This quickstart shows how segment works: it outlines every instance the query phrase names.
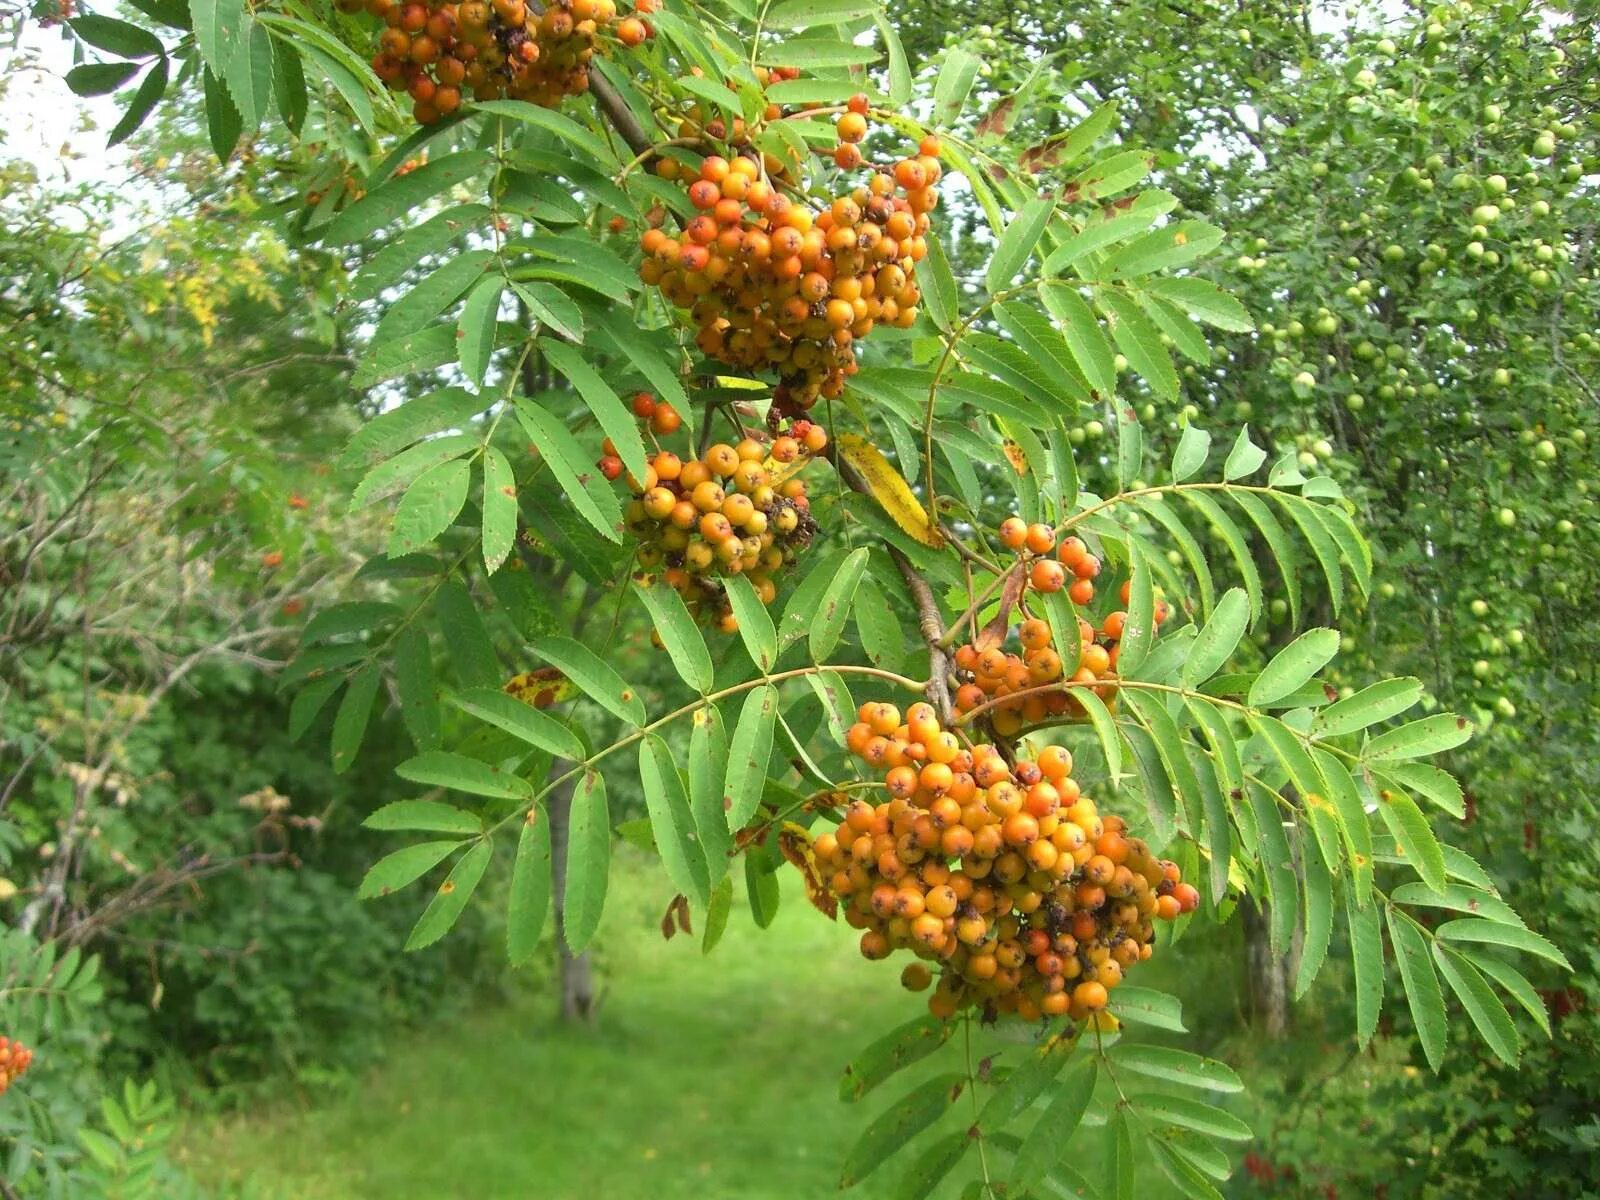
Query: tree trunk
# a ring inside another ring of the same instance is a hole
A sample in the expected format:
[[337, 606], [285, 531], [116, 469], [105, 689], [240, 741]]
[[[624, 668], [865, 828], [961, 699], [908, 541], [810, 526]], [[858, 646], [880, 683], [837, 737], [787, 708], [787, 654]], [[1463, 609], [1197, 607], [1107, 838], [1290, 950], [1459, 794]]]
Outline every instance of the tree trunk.
[[[572, 954], [566, 942], [564, 896], [566, 881], [566, 861], [572, 799], [576, 781], [570, 780], [553, 789], [548, 798], [547, 811], [551, 827], [552, 869], [556, 947], [558, 960], [559, 1014], [564, 1021], [585, 1022], [592, 1020], [596, 1007], [589, 953]], [[551, 778], [571, 768], [570, 764], [557, 760], [551, 767]]]
[[1250, 1015], [1259, 1029], [1271, 1038], [1281, 1038], [1287, 1033], [1289, 984], [1286, 972], [1288, 964], [1276, 955], [1270, 943], [1270, 922], [1265, 903], [1247, 900], [1240, 905], [1245, 933]]

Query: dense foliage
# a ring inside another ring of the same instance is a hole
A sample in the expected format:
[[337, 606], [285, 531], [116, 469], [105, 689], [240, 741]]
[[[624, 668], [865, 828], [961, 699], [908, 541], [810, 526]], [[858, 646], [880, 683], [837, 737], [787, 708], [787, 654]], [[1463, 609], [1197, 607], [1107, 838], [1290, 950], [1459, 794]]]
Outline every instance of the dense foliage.
[[[922, 1083], [867, 1124], [842, 1173], [853, 1184], [903, 1148], [897, 1195], [925, 1195], [953, 1173], [973, 1196], [1125, 1193], [1153, 1172], [1183, 1195], [1214, 1196], [1242, 1139], [1237, 1075], [1217, 1060], [1124, 1037], [1122, 1023], [1181, 1033], [1179, 998], [1138, 985], [1142, 957], [1195, 955], [1242, 923], [1253, 973], [1300, 997], [1334, 960], [1307, 1023], [1368, 1055], [1335, 1083], [1285, 1065], [1236, 1189], [1510, 1195], [1538, 1162], [1552, 1194], [1577, 1194], [1596, 1139], [1595, 923], [1593, 435], [1596, 56], [1586, 6], [1447, 5], [1387, 26], [1361, 11], [1329, 34], [1299, 6], [953, 4], [886, 14], [867, 0], [689, 5], [368, 5], [362, 13], [146, 0], [132, 20], [75, 15], [80, 93], [133, 89], [115, 140], [152, 139], [199, 163], [198, 125], [224, 166], [192, 171], [198, 209], [124, 243], [58, 217], [21, 169], [7, 306], [11, 461], [42, 464], [7, 497], [4, 777], [10, 908], [1, 1011], [37, 1054], [6, 1172], [30, 1190], [129, 1167], [125, 1129], [161, 1102], [130, 1087], [106, 1133], [81, 1132], [103, 985], [121, 1034], [102, 1051], [117, 1070], [144, 1067], [155, 1044], [186, 1056], [209, 1083], [249, 1078], [267, 1056], [311, 1079], [377, 1004], [404, 1016], [439, 975], [399, 963], [400, 900], [344, 905], [372, 829], [407, 834], [360, 882], [363, 899], [433, 884], [406, 949], [493, 925], [522, 964], [547, 934], [581, 953], [599, 926], [615, 832], [659, 856], [674, 921], [715, 943], [742, 888], [758, 925], [770, 922], [785, 858], [803, 871], [813, 904], [861, 929], [869, 959], [898, 952], [933, 1012], [885, 1035], [844, 1070], [848, 1099], [998, 1018], [1014, 1048]], [[1339, 1152], [1370, 1140], [1371, 1095], [1391, 1096], [1381, 1154]], [[286, 715], [291, 737], [332, 743], [326, 769], [270, 731]], [[1450, 1087], [1407, 1084], [1407, 1040]]]

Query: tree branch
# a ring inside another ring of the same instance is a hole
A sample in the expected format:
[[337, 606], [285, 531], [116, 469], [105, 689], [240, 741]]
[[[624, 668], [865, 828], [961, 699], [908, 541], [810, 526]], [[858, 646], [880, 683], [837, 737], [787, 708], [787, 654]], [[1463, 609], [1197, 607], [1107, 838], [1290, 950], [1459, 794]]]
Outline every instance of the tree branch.
[[[920, 631], [929, 653], [929, 678], [924, 692], [943, 725], [949, 725], [952, 717], [948, 683], [950, 660], [942, 644], [945, 632], [943, 618], [931, 587], [902, 552], [890, 545], [887, 551], [899, 571], [918, 610]], [[615, 88], [597, 71], [590, 71], [589, 88], [599, 109], [628, 146], [637, 154], [645, 154], [652, 146], [651, 139]], [[849, 464], [835, 458], [835, 465], [845, 483], [853, 490], [865, 495], [871, 494], [865, 482]]]
[[650, 151], [653, 142], [615, 87], [596, 70], [591, 70], [589, 74], [589, 87], [597, 105], [625, 142], [636, 155], [643, 155]]
[[[888, 544], [887, 551], [904, 581], [918, 612], [920, 631], [929, 653], [929, 676], [925, 689], [926, 698], [933, 707], [942, 725], [949, 726], [952, 718], [948, 681], [951, 664], [943, 643], [945, 632], [944, 621], [936, 599], [929, 584], [900, 549]], [[834, 465], [846, 485], [856, 492], [870, 496], [870, 489], [857, 471], [844, 459], [834, 456]]]

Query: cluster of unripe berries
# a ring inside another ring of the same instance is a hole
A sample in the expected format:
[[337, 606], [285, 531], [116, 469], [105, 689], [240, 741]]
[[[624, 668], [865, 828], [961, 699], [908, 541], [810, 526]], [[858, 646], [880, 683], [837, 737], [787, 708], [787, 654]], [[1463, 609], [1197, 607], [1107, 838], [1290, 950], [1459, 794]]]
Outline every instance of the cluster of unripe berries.
[[33, 1051], [26, 1046], [5, 1036], [0, 1036], [0, 1095], [4, 1094], [11, 1084], [29, 1068], [33, 1058]]
[[[730, 633], [738, 628], [721, 579], [744, 573], [764, 604], [776, 599], [775, 574], [810, 542], [816, 531], [804, 482], [796, 474], [828, 444], [824, 428], [801, 418], [766, 443], [748, 435], [735, 444], [713, 443], [698, 458], [660, 449], [648, 459], [644, 478], [626, 480], [635, 494], [624, 510], [628, 529], [639, 538], [635, 559], [643, 578], [659, 577], [682, 596], [691, 613]], [[634, 410], [657, 435], [675, 432], [682, 420], [674, 409], [643, 392], [634, 397]], [[606, 478], [616, 479], [624, 469], [608, 442], [599, 466]]]
[[[920, 297], [914, 269], [923, 256], [940, 172], [938, 139], [927, 137], [916, 154], [872, 174], [868, 181], [819, 208], [784, 193], [779, 161], [755, 152], [706, 157], [686, 187], [696, 214], [676, 236], [652, 227], [641, 236], [640, 279], [659, 288], [673, 306], [688, 310], [697, 328], [696, 343], [709, 358], [749, 371], [777, 371], [781, 381], [774, 395], [780, 412], [794, 413], [809, 407], [818, 396], [839, 396], [846, 378], [856, 371], [855, 343], [880, 323], [906, 329], [915, 322]], [[865, 116], [852, 109], [840, 117], [844, 148], [860, 163], [856, 131], [865, 132]], [[667, 158], [669, 176], [682, 176], [678, 162]]]
[[654, 33], [642, 15], [655, 11], [659, 0], [636, 0], [633, 16], [619, 17], [615, 0], [548, 0], [541, 13], [525, 0], [338, 0], [345, 12], [366, 11], [386, 23], [371, 67], [387, 87], [410, 94], [416, 121], [426, 125], [457, 112], [467, 92], [479, 99], [509, 97], [549, 107], [588, 89], [588, 66], [602, 37], [610, 32], [624, 45], [636, 46]]
[[[954, 651], [955, 709], [963, 714], [985, 706], [992, 729], [1004, 738], [1052, 718], [1083, 716], [1083, 707], [1070, 689], [1042, 690], [1062, 681], [1091, 686], [1109, 706], [1115, 707], [1117, 659], [1127, 619], [1125, 609], [1108, 613], [1098, 627], [1079, 617], [1076, 667], [1070, 672], [1046, 619], [1028, 616], [1016, 628], [1021, 654], [1007, 650], [1003, 634], [995, 637], [991, 627]], [[1065, 588], [1075, 604], [1086, 607], [1094, 598], [1094, 581], [1101, 573], [1101, 563], [1080, 538], [1069, 537], [1057, 544], [1051, 527], [1009, 519], [1000, 528], [1002, 544], [1020, 552], [1025, 591], [1056, 592]], [[1156, 627], [1167, 617], [1167, 603], [1158, 600], [1154, 614]], [[1122, 603], [1127, 603], [1130, 587], [1126, 581], [1121, 588]]]
[[884, 775], [884, 802], [853, 801], [837, 829], [817, 836], [812, 847], [825, 883], [841, 901], [849, 925], [862, 930], [861, 953], [874, 961], [906, 948], [922, 961], [906, 966], [901, 982], [919, 992], [939, 977], [928, 1006], [941, 1019], [971, 1005], [1028, 1019], [1065, 1014], [1079, 1020], [1103, 1008], [1128, 967], [1151, 955], [1155, 919], [1169, 920], [1198, 906], [1199, 892], [1181, 880], [1176, 864], [1156, 859], [1119, 817], [1101, 814], [1072, 778], [1072, 755], [1060, 746], [1046, 746], [1033, 758], [1010, 762], [992, 745], [967, 746], [941, 727], [930, 705], [917, 703], [903, 716], [893, 704], [868, 702], [847, 734], [847, 748]]

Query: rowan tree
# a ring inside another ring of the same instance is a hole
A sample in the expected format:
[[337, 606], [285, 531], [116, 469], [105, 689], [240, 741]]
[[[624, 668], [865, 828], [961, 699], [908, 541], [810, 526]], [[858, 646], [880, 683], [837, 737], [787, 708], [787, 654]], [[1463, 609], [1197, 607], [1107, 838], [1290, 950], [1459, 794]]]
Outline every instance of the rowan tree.
[[[1386, 941], [1424, 1047], [1443, 1040], [1447, 989], [1501, 1060], [1519, 1053], [1513, 1009], [1538, 1007], [1515, 953], [1565, 966], [1563, 954], [1506, 906], [1479, 865], [1436, 837], [1426, 810], [1459, 810], [1460, 787], [1426, 759], [1466, 743], [1472, 722], [1438, 707], [1420, 678], [1381, 678], [1343, 694], [1329, 677], [1347, 614], [1373, 598], [1376, 565], [1339, 475], [1232, 430], [1216, 450], [1173, 355], [1206, 360], [1208, 327], [1243, 336], [1255, 326], [1246, 307], [1200, 273], [1225, 232], [1180, 206], [1181, 159], [1151, 148], [1110, 91], [1086, 104], [1058, 63], [1041, 62], [1001, 109], [981, 39], [911, 54], [872, 0], [617, 6], [606, 0], [341, 4], [339, 13], [139, 0], [151, 28], [99, 14], [74, 17], [86, 91], [138, 81], [125, 135], [160, 102], [191, 103], [199, 79], [212, 146], [224, 161], [282, 139], [297, 178], [276, 185], [279, 212], [296, 241], [348, 264], [347, 303], [371, 321], [353, 383], [380, 398], [337, 462], [357, 507], [392, 511], [388, 547], [361, 574], [383, 591], [316, 612], [286, 676], [300, 730], [331, 708], [333, 763], [349, 767], [377, 704], [396, 703], [417, 750], [398, 770], [421, 794], [373, 814], [374, 830], [413, 837], [372, 866], [363, 897], [433, 886], [407, 948], [438, 942], [509, 858], [504, 900], [511, 960], [534, 953], [553, 901], [552, 797], [574, 787], [561, 867], [562, 940], [578, 951], [595, 935], [614, 838], [608, 793], [638, 786], [648, 818], [626, 832], [660, 856], [669, 929], [699, 922], [709, 950], [731, 916], [736, 868], [758, 924], [769, 919], [786, 859], [802, 872], [815, 907], [857, 929], [867, 958], [894, 957], [930, 1010], [878, 1039], [843, 1069], [851, 1101], [984, 1022], [1016, 1031], [1015, 1050], [935, 1076], [867, 1123], [842, 1172], [854, 1184], [912, 1141], [895, 1194], [922, 1197], [955, 1172], [973, 1196], [1047, 1194], [1099, 1169], [1065, 1152], [1080, 1123], [1107, 1146], [1103, 1184], [1120, 1196], [1148, 1164], [1188, 1195], [1212, 1196], [1246, 1127], [1211, 1099], [1242, 1086], [1225, 1064], [1121, 1037], [1123, 1022], [1182, 1031], [1180, 1000], [1138, 984], [1138, 963], [1203, 936], [1247, 897], [1267, 900], [1277, 943], [1299, 942], [1296, 988], [1312, 984], [1339, 927], [1352, 953], [1357, 1033], [1370, 1035], [1384, 1001]], [[550, 584], [575, 580], [606, 622], [553, 627]], [[1262, 645], [1282, 601], [1297, 631]], [[1083, 454], [1092, 420], [1108, 441]]]

